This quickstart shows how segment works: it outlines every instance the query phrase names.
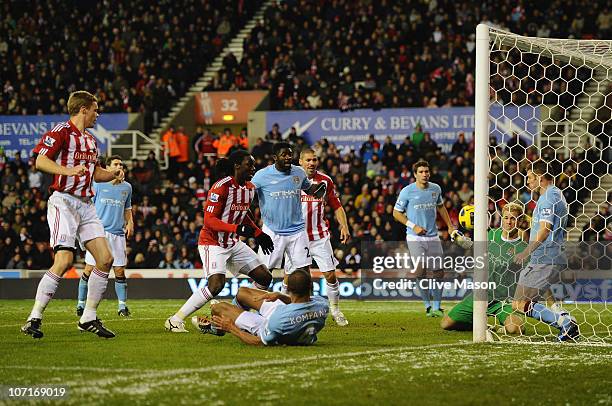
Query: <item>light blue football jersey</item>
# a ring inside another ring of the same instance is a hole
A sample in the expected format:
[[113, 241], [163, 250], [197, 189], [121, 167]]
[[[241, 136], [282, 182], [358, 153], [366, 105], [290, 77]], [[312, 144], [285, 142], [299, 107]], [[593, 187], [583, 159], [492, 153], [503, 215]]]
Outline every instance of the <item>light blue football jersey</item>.
[[124, 214], [125, 210], [131, 208], [132, 185], [124, 181], [115, 185], [111, 182], [97, 183], [93, 182], [95, 208], [98, 216], [103, 224], [105, 231], [115, 235], [124, 236]]
[[312, 184], [305, 172], [301, 167], [293, 165], [288, 173], [278, 171], [274, 165], [270, 165], [257, 172], [251, 181], [257, 189], [259, 204], [264, 224], [277, 235], [293, 235], [303, 230], [305, 226], [302, 210], [301, 191], [309, 188]]
[[259, 334], [262, 341], [265, 345], [309, 345], [314, 344], [317, 340], [317, 333], [324, 327], [326, 318], [329, 311], [329, 304], [327, 299], [319, 296], [313, 296], [309, 302], [303, 303], [280, 304], [274, 311], [261, 329]]
[[568, 206], [561, 190], [555, 186], [549, 186], [544, 193], [538, 199], [532, 217], [532, 221], [530, 233], [530, 241], [535, 240], [540, 227], [540, 222], [544, 221], [552, 225], [552, 229], [547, 238], [537, 249], [532, 252], [530, 260], [530, 264], [542, 264], [567, 265], [567, 260], [564, 246], [566, 238], [566, 231], [568, 211]]
[[[410, 221], [426, 230], [425, 237], [431, 237], [438, 236], [438, 231], [436, 223], [437, 207], [442, 204], [442, 191], [440, 186], [429, 181], [425, 189], [420, 189], [415, 182], [405, 187], [401, 190], [396, 203], [394, 209], [401, 212], [405, 212]], [[415, 236], [417, 235], [412, 228], [407, 227], [407, 234]]]

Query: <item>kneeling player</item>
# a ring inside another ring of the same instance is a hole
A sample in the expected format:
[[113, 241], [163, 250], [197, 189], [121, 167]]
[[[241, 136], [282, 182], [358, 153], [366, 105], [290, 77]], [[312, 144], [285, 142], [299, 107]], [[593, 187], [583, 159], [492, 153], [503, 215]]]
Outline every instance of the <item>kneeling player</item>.
[[207, 280], [207, 286], [194, 292], [178, 312], [166, 320], [165, 328], [172, 332], [183, 333], [188, 331], [184, 328], [184, 319], [199, 309], [206, 303], [219, 294], [225, 285], [225, 272], [230, 267], [236, 272], [247, 275], [252, 278], [256, 287], [266, 290], [272, 281], [272, 275], [253, 250], [239, 240], [239, 236], [249, 237], [254, 236], [264, 252], [270, 252], [274, 249], [270, 237], [259, 229], [247, 214], [255, 193], [255, 186], [249, 181], [255, 171], [254, 158], [245, 151], [240, 150], [231, 154], [229, 160], [233, 168], [233, 176], [227, 176], [215, 183], [209, 192], [205, 210], [204, 221], [198, 246]]
[[[495, 317], [500, 324], [504, 326], [506, 333], [511, 334], [520, 334], [522, 330], [522, 318], [513, 311], [511, 304], [505, 300], [512, 295], [516, 286], [516, 274], [509, 268], [514, 254], [523, 251], [526, 245], [522, 239], [522, 231], [516, 226], [524, 212], [519, 204], [509, 203], [502, 209], [502, 228], [488, 231], [489, 247], [489, 281], [496, 283], [496, 289], [489, 292], [487, 315]], [[452, 308], [448, 314], [444, 316], [441, 322], [441, 327], [446, 330], [459, 330], [463, 331], [472, 329], [474, 294], [470, 294]]]
[[[280, 293], [273, 293], [250, 288], [241, 287], [237, 297], [238, 302], [242, 307], [235, 306], [228, 303], [217, 303], [212, 306], [212, 325], [207, 318], [198, 317], [196, 323], [203, 333], [210, 333], [221, 335], [225, 332], [229, 332], [237, 337], [246, 344], [255, 345], [311, 345], [317, 341], [317, 334], [324, 326], [329, 310], [328, 301], [322, 297], [310, 297], [312, 282], [309, 272], [298, 270], [288, 276], [288, 296]], [[246, 311], [243, 308], [257, 309], [257, 313]]]

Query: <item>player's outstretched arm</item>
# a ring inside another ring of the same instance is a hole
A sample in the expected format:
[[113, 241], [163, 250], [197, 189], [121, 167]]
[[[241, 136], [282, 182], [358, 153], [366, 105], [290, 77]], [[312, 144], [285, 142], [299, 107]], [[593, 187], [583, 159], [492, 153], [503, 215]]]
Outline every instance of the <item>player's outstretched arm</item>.
[[228, 317], [220, 315], [213, 315], [212, 319], [214, 324], [219, 328], [234, 335], [244, 343], [250, 345], [254, 345], [259, 346], [264, 345], [260, 338], [250, 334], [238, 328]]
[[43, 172], [55, 175], [70, 176], [83, 176], [88, 171], [83, 165], [79, 165], [74, 167], [66, 167], [58, 164], [54, 161], [45, 155], [39, 154], [36, 159], [35, 165], [37, 169]]

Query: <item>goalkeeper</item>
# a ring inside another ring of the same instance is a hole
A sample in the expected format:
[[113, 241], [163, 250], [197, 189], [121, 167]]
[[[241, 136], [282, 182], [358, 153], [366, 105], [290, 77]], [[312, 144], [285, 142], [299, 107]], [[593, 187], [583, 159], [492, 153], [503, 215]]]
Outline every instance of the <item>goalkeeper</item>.
[[[489, 281], [496, 283], [496, 288], [489, 291], [487, 315], [495, 317], [504, 328], [508, 334], [522, 334], [522, 318], [512, 310], [512, 305], [505, 299], [512, 298], [519, 274], [510, 269], [511, 261], [515, 254], [525, 249], [526, 245], [522, 237], [523, 232], [517, 226], [523, 214], [522, 206], [514, 203], [507, 203], [502, 210], [502, 227], [488, 231], [489, 247]], [[472, 330], [474, 294], [470, 293], [463, 300], [453, 307], [441, 321], [441, 328], [445, 330], [458, 330], [463, 331]]]

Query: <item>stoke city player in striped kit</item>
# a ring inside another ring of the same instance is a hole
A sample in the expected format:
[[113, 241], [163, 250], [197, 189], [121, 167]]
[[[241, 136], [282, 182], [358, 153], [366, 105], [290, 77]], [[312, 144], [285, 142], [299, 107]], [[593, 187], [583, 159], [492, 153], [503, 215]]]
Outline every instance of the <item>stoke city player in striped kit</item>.
[[67, 105], [70, 118], [67, 122], [58, 124], [50, 131], [44, 134], [33, 152], [37, 154], [36, 169], [55, 175], [50, 191], [54, 193], [49, 197], [47, 217], [50, 228], [50, 242], [55, 254], [53, 265], [42, 278], [37, 289], [34, 306], [25, 325], [21, 328], [22, 332], [35, 338], [41, 338], [43, 334], [41, 327], [43, 312], [56, 291], [62, 275], [71, 267], [74, 257], [75, 245], [77, 241], [93, 255], [95, 263], [89, 282], [89, 290], [83, 314], [78, 323], [78, 330], [92, 332], [101, 337], [112, 338], [116, 334], [105, 328], [97, 316], [96, 311], [106, 289], [109, 270], [114, 260], [106, 239], [103, 226], [96, 213], [92, 198], [93, 194], [92, 181], [107, 182], [114, 180], [122, 181], [124, 177], [123, 170], [108, 171], [98, 166], [98, 152], [95, 137], [85, 130], [94, 126], [98, 116], [98, 104], [95, 96], [85, 91], [77, 91], [70, 95]]
[[[255, 194], [255, 187], [250, 181], [255, 171], [255, 160], [247, 151], [240, 150], [230, 154], [229, 161], [232, 167], [232, 176], [226, 176], [215, 183], [208, 193], [204, 216], [204, 225], [201, 231], [198, 247], [208, 285], [195, 291], [179, 311], [165, 321], [165, 328], [171, 332], [182, 333], [187, 332], [184, 326], [184, 320], [221, 292], [226, 282], [225, 274], [227, 270], [247, 275], [253, 279], [255, 288], [266, 290], [272, 281], [272, 275], [253, 250], [238, 238], [241, 237], [254, 237], [263, 251], [268, 253], [273, 250], [273, 243], [270, 237], [259, 229], [248, 215], [251, 203]], [[198, 328], [197, 316], [191, 321]], [[225, 160], [220, 160], [219, 167], [226, 164]]]
[[348, 325], [348, 321], [339, 308], [339, 285], [335, 272], [338, 262], [334, 255], [330, 239], [329, 225], [324, 213], [326, 203], [331, 207], [340, 226], [340, 238], [342, 243], [347, 243], [350, 237], [346, 214], [337, 195], [332, 179], [318, 170], [319, 161], [313, 149], [306, 148], [301, 151], [299, 163], [306, 173], [310, 181], [315, 184], [326, 183], [326, 194], [320, 198], [306, 194], [303, 190], [301, 196], [303, 213], [310, 246], [310, 254], [323, 274], [326, 280], [327, 295], [329, 300], [331, 315], [338, 325], [343, 326]]

